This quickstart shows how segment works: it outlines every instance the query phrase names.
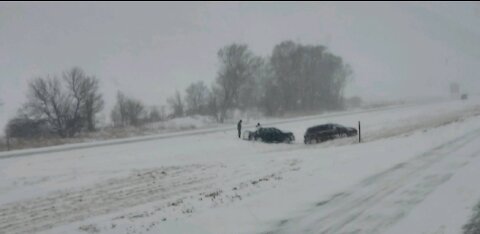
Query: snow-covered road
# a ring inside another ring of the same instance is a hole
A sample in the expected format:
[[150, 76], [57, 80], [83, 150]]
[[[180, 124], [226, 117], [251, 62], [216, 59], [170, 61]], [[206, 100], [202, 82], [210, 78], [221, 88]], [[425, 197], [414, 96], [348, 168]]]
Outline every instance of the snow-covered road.
[[438, 187], [449, 180], [458, 170], [468, 165], [480, 155], [480, 149], [477, 144], [480, 140], [480, 129], [475, 129], [450, 141], [446, 142], [427, 151], [410, 160], [398, 164], [384, 171], [375, 174], [363, 180], [357, 185], [343, 192], [335, 194], [330, 198], [317, 204], [300, 217], [282, 220], [277, 229], [270, 233], [384, 233], [394, 224], [409, 213], [411, 209], [421, 202], [433, 191]]
[[[269, 233], [408, 233], [434, 233], [441, 229], [445, 233], [458, 233], [470, 214], [472, 208], [480, 199], [480, 190], [465, 181], [476, 182], [468, 176], [480, 176], [480, 144], [480, 103], [477, 98], [466, 102], [454, 101], [374, 111], [322, 116], [275, 123], [279, 128], [294, 132], [297, 139], [296, 144], [266, 144], [242, 141], [235, 137], [235, 131], [229, 128], [178, 137], [153, 139], [126, 143], [39, 153], [31, 157], [8, 157], [0, 160], [0, 233]], [[357, 144], [355, 138], [341, 139], [317, 145], [304, 145], [301, 139], [306, 128], [317, 124], [333, 122], [356, 127], [357, 121], [361, 121], [365, 143]], [[435, 211], [428, 222], [414, 223], [430, 210]], [[429, 204], [446, 200], [449, 205], [442, 208]], [[455, 219], [448, 218], [448, 210], [454, 210]], [[441, 227], [448, 221], [449, 225]]]

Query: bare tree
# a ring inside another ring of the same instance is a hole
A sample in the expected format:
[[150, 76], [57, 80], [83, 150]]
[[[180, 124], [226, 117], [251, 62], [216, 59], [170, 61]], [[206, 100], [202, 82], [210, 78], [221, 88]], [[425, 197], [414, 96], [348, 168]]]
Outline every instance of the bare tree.
[[70, 115], [67, 122], [68, 136], [72, 136], [82, 128], [83, 122], [81, 119], [81, 114], [82, 105], [86, 102], [87, 90], [85, 84], [85, 74], [80, 68], [74, 68], [70, 70], [63, 73], [63, 78], [67, 85], [69, 99], [73, 102], [70, 104], [72, 109], [69, 115]]
[[193, 83], [188, 86], [186, 90], [186, 97], [185, 99], [187, 110], [186, 109], [187, 114], [191, 115], [196, 114], [205, 114], [208, 101], [208, 97], [209, 93], [208, 89], [205, 85], [203, 81], [198, 81], [200, 82]]
[[[275, 46], [270, 61], [273, 70], [274, 82], [271, 83], [274, 87], [269, 87], [271, 93], [278, 93], [280, 101], [278, 109], [288, 111], [312, 111], [338, 109], [343, 107], [343, 89], [346, 83], [347, 78], [351, 76], [352, 72], [351, 68], [343, 62], [342, 58], [329, 52], [326, 47], [319, 45], [305, 45], [297, 44], [291, 41], [286, 41]], [[272, 89], [278, 89], [277, 91]]]
[[82, 128], [85, 127], [90, 131], [95, 130], [95, 115], [103, 109], [104, 103], [102, 97], [98, 90], [99, 88], [98, 81], [95, 77], [87, 76], [83, 70], [77, 67], [63, 73], [63, 77], [67, 85], [68, 93], [70, 94], [73, 101], [73, 110], [69, 128], [71, 132], [68, 134], [72, 136]]
[[144, 113], [145, 115], [145, 109], [144, 105], [140, 101], [132, 99], [129, 99], [127, 102], [127, 110], [129, 122], [132, 125], [137, 126], [142, 123], [143, 119], [142, 120]]
[[60, 81], [57, 77], [52, 77], [42, 78], [40, 77], [33, 80], [29, 83], [28, 96], [28, 101], [25, 106], [28, 111], [30, 116], [39, 119], [43, 118], [47, 120], [52, 128], [52, 130], [62, 137], [66, 137], [68, 136], [72, 113], [72, 100], [71, 96], [65, 93], [62, 89]]
[[221, 93], [222, 93], [221, 89], [215, 86], [212, 86], [211, 90], [209, 93], [207, 100], [206, 114], [211, 116], [214, 117], [217, 122], [220, 122], [220, 106], [219, 101], [221, 98]]
[[223, 122], [226, 116], [226, 113], [229, 108], [237, 107], [238, 105], [239, 90], [248, 80], [253, 79], [254, 72], [259, 63], [259, 59], [253, 55], [253, 53], [249, 50], [247, 45], [233, 44], [225, 47], [219, 50], [218, 55], [221, 65], [217, 78], [217, 84], [221, 90], [220, 111], [221, 109], [220, 122]]
[[103, 101], [98, 89], [98, 81], [96, 78], [87, 76], [82, 69], [75, 67], [63, 73], [63, 80], [66, 84], [62, 86], [62, 80], [56, 77], [50, 77], [44, 78], [40, 77], [33, 80], [29, 83], [28, 97], [28, 101], [25, 107], [31, 116], [38, 119], [45, 119], [49, 122], [49, 126], [62, 137], [72, 137], [87, 125], [88, 130], [93, 130], [95, 116], [103, 107]]
[[[290, 41], [286, 41], [279, 44], [274, 47], [270, 61], [271, 66], [274, 73], [275, 81], [271, 83], [274, 87], [269, 87], [269, 94], [277, 94], [276, 99], [280, 100], [279, 106], [274, 108], [283, 111], [284, 108], [292, 108], [296, 106], [298, 89], [297, 91], [295, 84], [296, 85], [298, 74], [298, 69], [296, 64], [298, 64], [300, 60], [299, 58], [298, 47], [294, 42]], [[278, 91], [272, 89], [274, 88], [278, 89]]]
[[156, 107], [151, 107], [148, 115], [148, 121], [151, 122], [157, 122], [162, 120], [162, 117], [160, 112], [158, 108]]
[[262, 106], [260, 105], [261, 99], [264, 94], [265, 86], [267, 80], [270, 76], [268, 64], [263, 58], [257, 57], [255, 59], [254, 66], [250, 69], [252, 69], [252, 77], [245, 82], [245, 84], [240, 87], [238, 99], [238, 106], [240, 110], [245, 111], [251, 109], [256, 109]]
[[167, 102], [171, 108], [173, 112], [172, 115], [175, 117], [181, 117], [184, 115], [184, 111], [185, 107], [180, 94], [178, 91], [176, 91], [174, 96], [170, 98], [167, 99]]
[[125, 126], [130, 125], [137, 126], [143, 122], [145, 113], [145, 108], [142, 102], [138, 100], [131, 98], [127, 97], [122, 93], [118, 91], [117, 98], [117, 102], [114, 108], [111, 113], [111, 117], [113, 121], [115, 126]]
[[117, 98], [116, 103], [114, 107], [111, 112], [111, 118], [113, 122], [115, 127], [123, 126], [127, 124], [126, 117], [126, 99], [125, 95], [121, 92], [117, 92]]
[[104, 104], [103, 98], [99, 91], [99, 84], [98, 80], [94, 77], [87, 77], [86, 84], [88, 92], [85, 101], [84, 107], [82, 111], [86, 122], [86, 126], [88, 131], [94, 131], [96, 128], [96, 116], [99, 112], [103, 110]]

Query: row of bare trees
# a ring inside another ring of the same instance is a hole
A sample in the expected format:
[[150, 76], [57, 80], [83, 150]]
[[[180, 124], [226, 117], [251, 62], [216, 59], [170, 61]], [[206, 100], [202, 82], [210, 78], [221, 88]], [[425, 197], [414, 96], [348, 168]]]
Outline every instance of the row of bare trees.
[[[244, 44], [232, 44], [219, 49], [217, 56], [220, 64], [215, 82], [209, 87], [202, 81], [192, 83], [186, 89], [184, 95], [177, 91], [167, 102], [171, 109], [171, 113], [168, 117], [164, 108], [148, 108], [140, 101], [118, 91], [116, 104], [111, 112], [111, 119], [115, 126], [136, 126], [144, 123], [164, 120], [170, 117], [180, 117], [186, 115], [208, 115], [214, 117], [218, 122], [223, 122], [233, 110], [245, 111], [250, 110], [261, 111], [268, 115], [280, 115], [291, 112], [318, 111], [340, 109], [344, 106], [343, 89], [352, 72], [349, 66], [339, 57], [328, 51], [326, 47], [319, 45], [303, 45], [288, 40], [274, 46], [271, 56], [265, 58], [256, 55]], [[7, 127], [7, 135], [13, 137], [34, 137], [51, 134], [55, 134], [61, 137], [72, 137], [82, 131], [94, 131], [96, 127], [96, 116], [104, 107], [104, 102], [99, 89], [99, 80], [93, 76], [87, 75], [81, 68], [73, 68], [58, 76], [39, 77], [32, 80], [28, 88], [28, 100], [19, 112], [18, 116], [11, 120]]]
[[[37, 77], [29, 82], [27, 94], [27, 101], [19, 110], [17, 116], [9, 121], [6, 128], [6, 133], [7, 137], [18, 138], [29, 138], [48, 137], [54, 135], [59, 136], [63, 138], [72, 137], [81, 132], [91, 132], [96, 130], [97, 115], [103, 110], [104, 106], [103, 98], [99, 90], [99, 80], [93, 76], [87, 75], [81, 68], [75, 67], [65, 72], [60, 76], [55, 76]], [[136, 126], [149, 122], [153, 122], [162, 121], [167, 119], [167, 114], [165, 108], [147, 107], [139, 100], [128, 96], [118, 91], [116, 104], [111, 112], [111, 119], [115, 127]]]
[[94, 131], [96, 120], [95, 116], [104, 108], [104, 102], [102, 96], [99, 91], [99, 80], [93, 76], [86, 75], [82, 69], [78, 68], [74, 68], [63, 73], [60, 77], [56, 76], [50, 77], [39, 77], [32, 80], [29, 84], [27, 95], [27, 101], [15, 118], [11, 120], [7, 126], [7, 135], [13, 137], [33, 137], [55, 133], [62, 137], [71, 137], [83, 130], [88, 131]]
[[251, 109], [259, 110], [268, 115], [280, 115], [291, 112], [301, 112], [320, 111], [340, 109], [344, 107], [343, 90], [348, 79], [352, 73], [350, 66], [343, 61], [341, 57], [335, 55], [328, 51], [326, 47], [319, 45], [304, 45], [289, 41], [285, 41], [275, 46], [270, 57], [264, 58], [254, 55], [245, 44], [231, 44], [219, 50], [217, 55], [220, 65], [216, 80], [209, 89], [203, 82], [192, 83], [185, 91], [185, 96], [182, 102], [182, 95], [177, 91], [168, 102], [175, 116], [201, 114], [214, 116], [219, 122], [223, 122], [231, 110], [238, 109], [243, 111]]
[[167, 119], [167, 115], [166, 111], [164, 107], [160, 108], [154, 107], [147, 108], [141, 101], [131, 97], [127, 96], [121, 92], [117, 92], [117, 98], [116, 103], [111, 113], [111, 119], [115, 127], [136, 126], [150, 122], [154, 122], [163, 121]]

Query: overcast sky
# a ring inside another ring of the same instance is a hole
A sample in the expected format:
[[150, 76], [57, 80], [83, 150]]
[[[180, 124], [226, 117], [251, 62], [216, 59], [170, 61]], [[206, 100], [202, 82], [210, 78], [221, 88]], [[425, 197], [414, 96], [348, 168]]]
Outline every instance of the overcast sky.
[[25, 101], [27, 82], [34, 77], [60, 73], [74, 66], [79, 66], [101, 80], [101, 87], [108, 105], [106, 111], [110, 111], [117, 90], [121, 90], [152, 105], [161, 105], [177, 89], [183, 91], [190, 82], [202, 80], [209, 84], [215, 79], [218, 66], [216, 54], [221, 47], [234, 42], [248, 44], [253, 52], [259, 55], [268, 56], [275, 45], [284, 40], [293, 40], [300, 43], [326, 45], [332, 52], [341, 56], [353, 67], [354, 76], [347, 89], [347, 95], [359, 95], [367, 99], [389, 99], [427, 95], [441, 95], [448, 91], [448, 83], [458, 81], [466, 92], [474, 92], [480, 88], [480, 4], [468, 2], [442, 3], [280, 3], [164, 3], [116, 2], [76, 3], [32, 3], [0, 2], [0, 98], [5, 104], [0, 109], [0, 124], [15, 114], [16, 109]]

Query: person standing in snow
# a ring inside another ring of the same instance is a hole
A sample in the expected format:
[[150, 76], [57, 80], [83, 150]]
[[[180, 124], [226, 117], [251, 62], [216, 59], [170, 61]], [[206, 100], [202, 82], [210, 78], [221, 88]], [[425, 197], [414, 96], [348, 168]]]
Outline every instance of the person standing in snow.
[[257, 123], [256, 127], [257, 129], [261, 128], [261, 127], [260, 123]]
[[241, 138], [241, 129], [242, 125], [241, 127], [242, 123], [242, 120], [241, 120], [237, 123], [238, 137]]

